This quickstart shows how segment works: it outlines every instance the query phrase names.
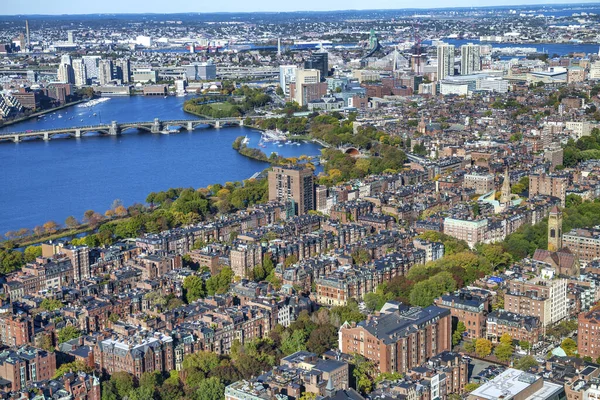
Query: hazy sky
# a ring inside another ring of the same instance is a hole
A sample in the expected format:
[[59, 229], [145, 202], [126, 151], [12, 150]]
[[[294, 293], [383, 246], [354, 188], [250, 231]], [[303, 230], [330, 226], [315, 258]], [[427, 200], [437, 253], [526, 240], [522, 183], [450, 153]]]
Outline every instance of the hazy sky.
[[397, 0], [289, 0], [221, 0], [217, 1], [201, 0], [65, 0], [2, 0], [3, 5], [0, 9], [0, 14], [6, 15], [23, 14], [75, 14], [98, 13], [168, 13], [191, 12], [241, 12], [264, 11], [344, 10], [355, 9], [389, 9], [481, 6], [510, 5], [559, 3], [563, 4], [576, 4], [598, 2], [598, 0], [579, 0], [575, 1], [561, 0], [459, 0], [452, 1], [442, 0], [425, 0], [419, 1]]

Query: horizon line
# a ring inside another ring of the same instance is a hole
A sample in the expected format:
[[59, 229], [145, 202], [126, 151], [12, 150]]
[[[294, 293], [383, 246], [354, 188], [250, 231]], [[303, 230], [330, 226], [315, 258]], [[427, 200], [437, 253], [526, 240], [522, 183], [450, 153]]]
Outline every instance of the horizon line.
[[266, 11], [216, 11], [208, 12], [188, 11], [163, 13], [159, 12], [147, 12], [143, 13], [135, 12], [108, 12], [86, 13], [78, 13], [70, 14], [66, 13], [48, 14], [26, 14], [22, 13], [10, 14], [0, 14], [0, 18], [5, 17], [43, 17], [50, 16], [54, 17], [59, 16], [108, 16], [113, 15], [117, 16], [138, 15], [195, 15], [244, 14], [279, 14], [312, 13], [346, 12], [353, 11], [359, 12], [382, 11], [443, 10], [472, 9], [470, 10], [501, 8], [513, 7], [518, 8], [536, 6], [536, 7], [551, 6], [561, 6], [600, 5], [600, 1], [596, 0], [586, 1], [585, 0], [575, 3], [552, 2], [546, 3], [526, 3], [517, 5], [506, 4], [478, 6], [436, 7], [437, 6], [423, 7], [397, 8], [385, 8], [345, 9], [317, 10]]

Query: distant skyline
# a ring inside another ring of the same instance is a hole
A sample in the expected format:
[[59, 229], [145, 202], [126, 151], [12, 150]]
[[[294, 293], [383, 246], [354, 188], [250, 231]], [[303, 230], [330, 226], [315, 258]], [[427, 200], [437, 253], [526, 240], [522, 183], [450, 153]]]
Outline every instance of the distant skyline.
[[513, 0], [457, 0], [450, 3], [443, 0], [426, 0], [418, 2], [403, 0], [334, 0], [327, 2], [320, 0], [304, 0], [300, 2], [284, 2], [277, 0], [256, 0], [252, 1], [230, 0], [221, 0], [217, 2], [182, 0], [131, 0], [127, 1], [117, 0], [106, 0], [93, 2], [77, 0], [60, 0], [52, 2], [46, 0], [14, 1], [6, 1], [0, 11], [1, 15], [45, 14], [56, 15], [60, 14], [133, 13], [156, 13], [165, 14], [195, 12], [209, 13], [216, 12], [270, 12], [315, 11], [393, 9], [420, 8], [418, 9], [465, 7], [518, 6], [553, 4], [576, 4], [599, 3], [598, 0], [583, 0], [572, 1], [558, 0], [554, 1], [542, 0], [527, 0], [523, 1]]

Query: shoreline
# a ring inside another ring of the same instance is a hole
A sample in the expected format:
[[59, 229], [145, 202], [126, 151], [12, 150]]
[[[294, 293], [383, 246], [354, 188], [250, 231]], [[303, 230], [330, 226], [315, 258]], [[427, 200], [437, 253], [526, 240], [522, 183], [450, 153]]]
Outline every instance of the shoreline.
[[91, 99], [83, 99], [73, 102], [69, 103], [56, 107], [50, 109], [37, 112], [24, 117], [19, 118], [15, 120], [8, 121], [0, 125], [0, 128], [13, 125], [33, 119], [39, 116], [51, 113], [66, 108], [85, 102], [89, 101]]

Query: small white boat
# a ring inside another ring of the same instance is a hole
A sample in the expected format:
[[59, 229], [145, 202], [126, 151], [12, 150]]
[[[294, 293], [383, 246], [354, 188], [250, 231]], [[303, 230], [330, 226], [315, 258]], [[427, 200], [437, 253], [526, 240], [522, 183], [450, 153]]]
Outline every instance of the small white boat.
[[242, 144], [247, 145], [250, 141], [250, 140], [247, 135], [246, 135], [242, 141]]
[[63, 116], [59, 114], [58, 117], [59, 118], [63, 118]]

